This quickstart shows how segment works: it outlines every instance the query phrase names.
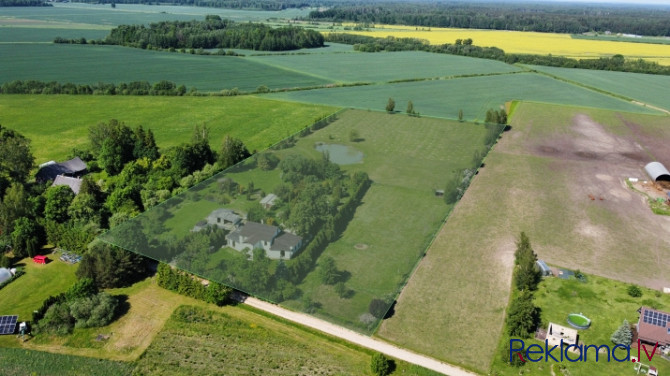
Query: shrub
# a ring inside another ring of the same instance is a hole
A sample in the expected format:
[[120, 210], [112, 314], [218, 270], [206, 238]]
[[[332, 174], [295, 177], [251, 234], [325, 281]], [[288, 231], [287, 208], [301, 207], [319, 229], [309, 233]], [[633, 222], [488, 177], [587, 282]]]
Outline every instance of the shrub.
[[640, 297], [642, 296], [642, 292], [641, 290], [638, 286], [634, 285], [630, 285], [627, 289], [627, 293], [632, 297]]
[[371, 370], [374, 375], [379, 376], [385, 376], [390, 374], [391, 370], [391, 360], [387, 358], [384, 354], [378, 353], [374, 353], [371, 358]]

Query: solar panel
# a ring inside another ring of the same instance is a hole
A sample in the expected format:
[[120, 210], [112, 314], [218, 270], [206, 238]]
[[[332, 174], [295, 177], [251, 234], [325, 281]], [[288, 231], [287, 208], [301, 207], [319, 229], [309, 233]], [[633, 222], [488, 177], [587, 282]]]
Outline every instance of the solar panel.
[[13, 315], [9, 316], [0, 316], [0, 335], [12, 334], [14, 333], [16, 328], [16, 324], [18, 320], [18, 316], [16, 315]]

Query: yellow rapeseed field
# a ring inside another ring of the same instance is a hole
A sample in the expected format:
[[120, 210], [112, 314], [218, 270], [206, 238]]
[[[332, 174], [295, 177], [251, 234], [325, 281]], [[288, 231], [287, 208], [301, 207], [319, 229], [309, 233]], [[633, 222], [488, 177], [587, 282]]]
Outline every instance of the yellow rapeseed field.
[[670, 65], [670, 45], [577, 39], [572, 38], [567, 34], [489, 30], [415, 27], [391, 25], [378, 25], [370, 31], [344, 31], [348, 33], [378, 37], [392, 36], [424, 39], [433, 44], [453, 43], [457, 39], [471, 38], [476, 46], [493, 46], [498, 47], [509, 53], [537, 54], [544, 55], [548, 54], [578, 58], [594, 58], [619, 54], [623, 55], [627, 58], [641, 58], [659, 62], [661, 64]]

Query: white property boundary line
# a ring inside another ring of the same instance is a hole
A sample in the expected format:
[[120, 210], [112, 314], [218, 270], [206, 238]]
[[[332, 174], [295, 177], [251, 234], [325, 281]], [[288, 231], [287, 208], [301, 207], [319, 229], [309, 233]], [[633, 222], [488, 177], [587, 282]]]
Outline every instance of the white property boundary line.
[[423, 355], [418, 354], [383, 341], [366, 336], [345, 328], [311, 316], [286, 309], [274, 304], [262, 301], [252, 297], [246, 297], [243, 302], [250, 306], [294, 322], [320, 331], [387, 355], [446, 375], [455, 376], [480, 376], [477, 374], [463, 369], [434, 359]]

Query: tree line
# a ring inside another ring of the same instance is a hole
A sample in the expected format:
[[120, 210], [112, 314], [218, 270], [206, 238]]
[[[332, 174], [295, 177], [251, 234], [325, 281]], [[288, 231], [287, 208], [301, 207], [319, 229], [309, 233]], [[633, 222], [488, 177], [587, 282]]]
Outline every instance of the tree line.
[[237, 23], [229, 20], [225, 20], [216, 15], [207, 15], [204, 21], [165, 21], [157, 23], [152, 23], [147, 27], [143, 25], [121, 25], [111, 30], [110, 34], [102, 41], [96, 43], [135, 47], [145, 49], [157, 48], [168, 49], [193, 49], [234, 48], [269, 51], [281, 51], [305, 48], [324, 47], [324, 38], [322, 34], [316, 31], [292, 26], [274, 28], [261, 23]]
[[[163, 0], [159, 1], [155, 0], [81, 0], [82, 3], [92, 3], [96, 4], [103, 3], [127, 4], [170, 5], [192, 6], [218, 8], [259, 10], [274, 11], [279, 11], [292, 8], [301, 8], [315, 6], [321, 2], [313, 0]], [[12, 0], [1, 0], [4, 1], [14, 1]], [[22, 0], [25, 1], [34, 1], [32, 0]]]
[[105, 83], [101, 82], [91, 85], [87, 84], [61, 83], [55, 81], [47, 82], [32, 80], [14, 80], [14, 81], [3, 83], [0, 89], [0, 94], [57, 94], [80, 95], [142, 95], [165, 96], [182, 96], [188, 93], [184, 85], [178, 85], [171, 81], [163, 80], [152, 84], [147, 81], [134, 81], [127, 83]]
[[43, 7], [52, 6], [52, 5], [43, 0], [0, 0], [0, 7]]
[[322, 21], [388, 24], [417, 26], [527, 31], [577, 34], [592, 31], [601, 32], [626, 33], [655, 36], [670, 36], [670, 11], [666, 8], [648, 6], [644, 7], [598, 5], [552, 4], [481, 2], [467, 3], [463, 2], [410, 3], [381, 1], [370, 4], [343, 4], [327, 9], [321, 9], [310, 12], [308, 19]]
[[424, 51], [496, 60], [511, 64], [519, 63], [523, 64], [596, 70], [603, 70], [651, 74], [670, 75], [670, 67], [661, 65], [655, 62], [640, 59], [628, 60], [622, 55], [618, 54], [611, 57], [603, 57], [596, 59], [578, 59], [549, 55], [510, 54], [497, 47], [482, 47], [474, 45], [473, 39], [458, 39], [453, 43], [448, 43], [440, 45], [431, 45], [425, 40], [414, 38], [396, 38], [391, 36], [384, 38], [338, 33], [331, 33], [326, 36], [326, 41], [353, 45], [354, 50], [364, 52], [399, 51]]

